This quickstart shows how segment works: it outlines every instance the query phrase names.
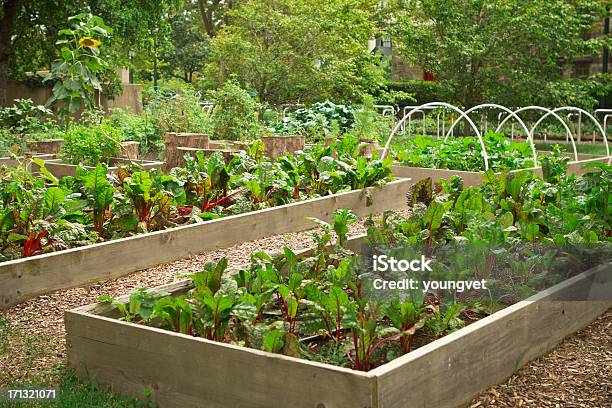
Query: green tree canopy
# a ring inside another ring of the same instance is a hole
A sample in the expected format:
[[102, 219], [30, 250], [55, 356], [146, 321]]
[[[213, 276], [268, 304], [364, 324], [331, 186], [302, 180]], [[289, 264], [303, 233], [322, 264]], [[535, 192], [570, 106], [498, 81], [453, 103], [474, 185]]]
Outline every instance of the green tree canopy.
[[383, 72], [379, 65], [379, 57], [366, 51], [367, 40], [375, 35], [376, 25], [372, 17], [377, 1], [371, 0], [252, 0], [243, 2], [236, 8], [228, 12], [228, 22], [211, 41], [211, 51], [207, 73], [218, 83], [223, 83], [232, 78], [237, 79], [242, 86], [257, 93], [260, 102], [276, 104], [301, 101], [306, 103], [331, 98], [338, 101], [359, 100], [364, 93], [378, 88], [383, 80]]
[[558, 0], [536, 1], [512, 0], [399, 0], [389, 5], [388, 11], [394, 15], [389, 28], [398, 51], [407, 61], [432, 73], [449, 92], [450, 99], [467, 107], [483, 102], [496, 102], [510, 106], [521, 106], [536, 102], [541, 103], [544, 95], [557, 93], [558, 89], [549, 91], [547, 87], [562, 78], [562, 64], [576, 56], [594, 53], [601, 49], [603, 38], [589, 39], [586, 35], [596, 22], [603, 20], [603, 0]]
[[182, 0], [0, 0], [0, 80], [10, 71], [13, 77], [17, 77], [26, 72], [47, 69], [58, 56], [55, 44], [58, 39], [57, 33], [66, 26], [69, 16], [85, 13], [90, 13], [101, 17], [113, 30], [112, 44], [113, 62], [117, 65], [127, 64], [130, 49], [149, 48], [149, 40], [153, 31], [168, 25], [168, 20], [174, 12], [181, 7]]
[[209, 40], [207, 35], [203, 32], [200, 16], [198, 10], [188, 9], [183, 12], [176, 15], [170, 21], [171, 32], [170, 37], [170, 43], [164, 47], [161, 57], [166, 64], [164, 70], [167, 76], [182, 78], [185, 82], [192, 83], [194, 79], [194, 74], [202, 72], [204, 68], [209, 51]]

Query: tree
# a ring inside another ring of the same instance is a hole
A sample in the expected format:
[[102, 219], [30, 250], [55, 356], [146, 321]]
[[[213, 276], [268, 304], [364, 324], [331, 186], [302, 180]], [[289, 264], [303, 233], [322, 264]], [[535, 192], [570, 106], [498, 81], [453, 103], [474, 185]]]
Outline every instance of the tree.
[[339, 101], [359, 101], [363, 94], [377, 89], [383, 81], [383, 72], [379, 66], [380, 56], [369, 53], [366, 48], [367, 40], [373, 37], [376, 30], [375, 22], [370, 18], [378, 1], [372, 0], [249, 0], [228, 13], [229, 21], [211, 41], [211, 52], [206, 72], [218, 83], [223, 83], [232, 78], [237, 79], [242, 87], [255, 91], [261, 103], [313, 102], [329, 98]]
[[8, 103], [6, 93], [8, 82], [8, 72], [12, 50], [12, 43], [13, 29], [20, 4], [20, 0], [3, 0], [1, 4], [2, 4], [0, 19], [0, 107], [5, 105]]
[[228, 21], [227, 12], [237, 5], [237, 0], [197, 0], [201, 20], [205, 31], [210, 38], [215, 37], [220, 27]]
[[55, 44], [58, 39], [57, 33], [65, 26], [68, 17], [82, 13], [91, 13], [99, 16], [115, 30], [112, 41], [109, 45], [109, 52], [115, 56], [112, 61], [116, 66], [127, 65], [129, 49], [148, 48], [148, 41], [154, 28], [166, 24], [173, 11], [180, 6], [181, 0], [9, 0], [0, 0], [0, 106], [6, 89], [6, 82], [9, 76], [15, 78], [22, 76], [26, 72], [48, 69], [58, 56]]
[[171, 31], [170, 38], [171, 42], [164, 50], [162, 54], [162, 58], [167, 64], [165, 70], [168, 75], [178, 77], [189, 83], [193, 83], [194, 74], [203, 71], [209, 51], [209, 41], [207, 36], [201, 28], [199, 14], [187, 10], [170, 19]]
[[511, 0], [464, 0], [451, 2], [444, 0], [400, 0], [389, 6], [388, 12], [393, 14], [393, 23], [390, 27], [394, 42], [401, 55], [409, 62], [434, 74], [447, 90], [452, 100], [466, 107], [470, 107], [483, 102], [495, 102], [509, 106], [523, 106], [535, 102], [540, 102], [544, 88], [562, 77], [562, 63], [578, 55], [591, 54], [602, 47], [602, 39], [584, 39], [585, 35], [599, 18], [603, 2], [598, 0], [559, 0], [537, 1]]

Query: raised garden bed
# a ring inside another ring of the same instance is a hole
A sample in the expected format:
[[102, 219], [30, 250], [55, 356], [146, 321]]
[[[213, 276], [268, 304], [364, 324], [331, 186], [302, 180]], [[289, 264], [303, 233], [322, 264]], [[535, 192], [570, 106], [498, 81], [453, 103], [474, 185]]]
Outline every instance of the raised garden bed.
[[373, 153], [379, 149], [379, 144], [377, 140], [360, 140], [359, 154], [362, 156], [367, 157], [371, 157]]
[[310, 216], [328, 220], [334, 210], [340, 208], [351, 208], [359, 216], [405, 207], [405, 194], [413, 182], [407, 178], [387, 183], [382, 187], [372, 187], [293, 203], [190, 225], [183, 226], [77, 248], [25, 258], [0, 263], [0, 308], [4, 308], [32, 297], [57, 290], [84, 285], [121, 276], [159, 264], [176, 260], [196, 254], [278, 234], [303, 231], [313, 227], [313, 223], [304, 218]]
[[[408, 177], [417, 180], [428, 178], [435, 180], [441, 179], [450, 180], [452, 176], [458, 176], [462, 178], [465, 186], [472, 186], [482, 184], [483, 178], [485, 172], [463, 171], [459, 170], [439, 169], [403, 166], [397, 165], [393, 165], [392, 170], [396, 177]], [[567, 170], [568, 174], [582, 175], [586, 172], [581, 168], [587, 164], [592, 162], [607, 163], [611, 160], [607, 157], [597, 157], [570, 163]], [[538, 176], [542, 176], [542, 167], [533, 167], [533, 168], [513, 170], [509, 173], [527, 171], [534, 171]]]
[[210, 140], [208, 148], [212, 149], [216, 149], [233, 150], [231, 149], [240, 150], [247, 150], [249, 147], [249, 143], [245, 142], [226, 140]]
[[275, 135], [273, 136], [263, 136], [261, 139], [265, 147], [264, 155], [272, 159], [288, 154], [291, 154], [299, 150], [303, 150], [305, 146], [305, 136], [295, 135], [296, 136], [286, 135]]
[[[164, 162], [157, 161], [133, 160], [126, 158], [114, 158], [108, 168], [108, 173], [114, 173], [123, 165], [136, 164], [142, 167], [144, 170], [159, 169], [163, 168]], [[56, 177], [76, 176], [77, 165], [62, 163], [61, 159], [52, 159], [50, 160], [45, 160], [45, 167]], [[86, 169], [91, 170], [95, 168], [91, 166], [84, 166]]]
[[[612, 299], [605, 295], [612, 291], [612, 264], [607, 264], [582, 273], [536, 295], [506, 308], [372, 370], [365, 372], [212, 341], [148, 326], [117, 320], [115, 310], [106, 303], [97, 303], [65, 312], [66, 335], [69, 364], [81, 376], [112, 387], [117, 392], [140, 396], [146, 388], [161, 407], [268, 407], [281, 405], [295, 407], [422, 407], [453, 408], [469, 402], [473, 396], [508, 377], [524, 364], [554, 348], [564, 337], [584, 327], [612, 305]], [[174, 294], [183, 294], [193, 286], [188, 280], [163, 286], [156, 289]], [[118, 300], [127, 303], [128, 296]]]
[[[39, 154], [59, 154], [64, 141], [63, 139], [49, 139], [51, 140], [33, 141], [27, 142], [28, 149]], [[122, 156], [131, 159], [138, 159], [139, 151], [139, 142], [131, 141], [121, 142]]]
[[186, 154], [195, 157], [195, 155], [198, 151], [202, 151], [205, 156], [209, 156], [215, 153], [220, 153], [223, 157], [225, 163], [229, 163], [229, 161], [235, 156], [233, 155], [239, 154], [241, 150], [227, 149], [207, 148], [209, 149], [186, 147], [178, 147], [177, 150], [178, 160], [177, 165], [181, 168], [184, 164], [184, 157]]
[[[474, 185], [482, 183], [482, 178], [485, 172], [485, 161], [482, 155], [481, 141], [484, 145], [487, 153], [489, 169], [499, 172], [503, 169], [509, 169], [513, 172], [520, 171], [534, 171], [537, 175], [542, 176], [541, 162], [543, 157], [549, 158], [550, 165], [559, 160], [570, 160], [567, 173], [580, 175], [582, 166], [591, 162], [611, 163], [612, 157], [577, 154], [578, 161], [574, 161], [574, 155], [560, 150], [550, 151], [538, 151], [527, 141], [512, 141], [501, 134], [489, 132], [480, 140], [472, 136], [445, 140], [419, 136], [409, 140], [406, 146], [393, 153], [398, 163], [393, 168], [394, 174], [401, 177], [411, 177], [418, 179], [430, 177], [434, 180], [441, 178], [448, 180], [454, 175], [462, 177], [465, 185]], [[533, 166], [536, 160], [540, 162], [540, 166]]]
[[[18, 165], [20, 161], [29, 160], [29, 158], [23, 157], [11, 158], [13, 157], [2, 157], [0, 160], [0, 166], [14, 167]], [[34, 153], [29, 157], [33, 158], [37, 158], [43, 160], [51, 160], [55, 158], [55, 154], [44, 154]]]
[[64, 142], [64, 139], [51, 139], [49, 140], [35, 141], [31, 141], [27, 143], [28, 148], [32, 151], [47, 154], [57, 154], [59, 153]]
[[165, 134], [165, 158], [166, 164], [165, 169], [170, 170], [178, 165], [179, 157], [180, 156], [177, 150], [178, 147], [186, 147], [208, 149], [210, 138], [208, 134], [194, 133], [178, 133], [170, 132]]
[[[279, 256], [254, 253], [251, 264], [224, 276], [226, 260], [210, 263], [188, 280], [149, 291], [141, 288], [122, 299], [103, 298], [104, 302], [65, 313], [69, 363], [79, 374], [137, 396], [147, 388], [161, 406], [275, 406], [279, 401], [296, 407], [456, 407], [469, 401], [475, 394], [507, 378], [520, 366], [553, 348], [562, 338], [585, 326], [612, 306], [612, 259], [607, 239], [611, 228], [607, 218], [596, 219], [609, 202], [600, 192], [609, 185], [610, 166], [597, 166], [581, 180], [563, 176], [561, 163], [555, 170], [556, 177], [546, 181], [526, 172], [488, 182], [486, 186], [466, 188], [457, 182], [443, 184], [433, 197], [432, 188], [419, 183], [411, 196], [414, 212], [408, 217], [387, 216], [369, 225], [367, 243], [373, 245], [364, 250], [362, 238], [346, 241], [347, 224], [353, 221], [346, 209], [334, 215], [333, 226], [323, 223], [324, 232], [315, 238], [316, 248], [296, 254], [286, 248]], [[401, 298], [397, 292], [375, 293], [377, 277], [391, 281], [410, 277], [425, 280], [484, 279], [481, 293], [430, 291], [419, 285]], [[398, 254], [407, 261], [431, 256], [431, 276], [410, 261], [414, 273], [398, 274], [355, 258], [356, 247], [367, 260], [372, 253]], [[570, 213], [576, 219], [563, 221], [558, 216]], [[331, 244], [331, 229], [336, 232], [337, 240]], [[538, 219], [528, 217], [537, 208]]]

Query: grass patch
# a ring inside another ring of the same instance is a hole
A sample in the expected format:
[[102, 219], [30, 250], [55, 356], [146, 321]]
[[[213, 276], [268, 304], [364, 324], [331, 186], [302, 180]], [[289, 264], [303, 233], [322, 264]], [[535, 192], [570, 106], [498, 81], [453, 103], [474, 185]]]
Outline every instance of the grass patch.
[[141, 395], [137, 397], [123, 397], [90, 381], [80, 382], [74, 374], [66, 368], [65, 358], [60, 358], [54, 367], [41, 370], [36, 370], [39, 360], [55, 356], [54, 338], [44, 335], [29, 335], [24, 333], [12, 326], [9, 320], [0, 316], [0, 363], [5, 362], [8, 367], [20, 367], [16, 370], [9, 368], [0, 370], [0, 383], [2, 388], [24, 388], [28, 387], [43, 388], [59, 387], [59, 400], [54, 402], [37, 403], [29, 402], [11, 402], [4, 400], [5, 395], [0, 396], [0, 408], [34, 407], [71, 408], [151, 408], [157, 406], [149, 399], [150, 391], [144, 389]]
[[[576, 149], [579, 154], [591, 154], [605, 156], [606, 154], [606, 149], [604, 144], [598, 143], [576, 143]], [[550, 151], [555, 144], [559, 145], [562, 151], [572, 153], [573, 149], [571, 143], [558, 143], [540, 142], [536, 142], [535, 146], [537, 150]]]
[[10, 322], [4, 318], [0, 318], [0, 355], [7, 353], [10, 349], [10, 343], [9, 341], [12, 334], [12, 330]]
[[[62, 368], [62, 381], [59, 387], [59, 400], [55, 402], [42, 403], [22, 402], [12, 402], [0, 401], [0, 408], [42, 408], [46, 407], [53, 408], [80, 408], [84, 407], [93, 408], [153, 408], [158, 406], [147, 398], [149, 392], [144, 389], [142, 398], [126, 397], [121, 396], [113, 392], [106, 388], [99, 386], [92, 382], [80, 382], [74, 374]], [[10, 385], [11, 388], [24, 387], [48, 387], [48, 385], [42, 384], [31, 383], [27, 384]]]

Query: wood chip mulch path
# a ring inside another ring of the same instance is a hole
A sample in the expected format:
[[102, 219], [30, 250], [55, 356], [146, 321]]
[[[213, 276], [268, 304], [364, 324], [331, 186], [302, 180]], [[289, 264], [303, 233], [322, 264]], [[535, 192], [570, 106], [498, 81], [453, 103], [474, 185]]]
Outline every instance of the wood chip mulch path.
[[567, 338], [554, 350], [549, 354], [526, 365], [504, 383], [494, 387], [482, 394], [470, 404], [468, 408], [495, 407], [503, 408], [510, 407], [533, 408], [612, 408], [612, 308], [606, 313], [582, 330]]

